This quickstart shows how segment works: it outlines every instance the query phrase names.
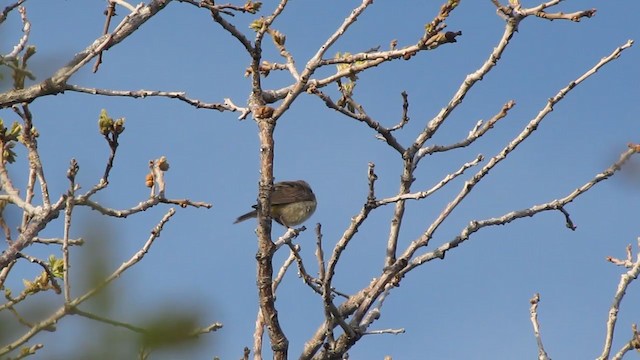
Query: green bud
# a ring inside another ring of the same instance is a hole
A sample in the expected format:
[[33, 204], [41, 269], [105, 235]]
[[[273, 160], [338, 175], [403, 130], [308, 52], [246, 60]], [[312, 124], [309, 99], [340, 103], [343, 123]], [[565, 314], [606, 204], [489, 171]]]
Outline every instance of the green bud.
[[264, 24], [264, 19], [265, 18], [261, 17], [260, 18], [253, 21], [249, 26], [249, 28], [257, 32], [257, 31], [261, 30]]
[[262, 2], [254, 2], [250, 0], [246, 2], [243, 9], [252, 14], [253, 14], [257, 13], [260, 9], [262, 5]]
[[279, 46], [284, 46], [284, 45], [286, 41], [286, 36], [280, 32], [276, 30], [273, 30], [271, 33], [274, 43]]
[[36, 53], [36, 47], [34, 46], [28, 46], [23, 57], [23, 61], [26, 62], [30, 57]]
[[124, 124], [125, 120], [124, 118], [120, 118], [116, 120], [113, 125], [113, 128], [116, 134], [121, 134], [125, 129]]
[[99, 118], [98, 126], [99, 124], [99, 130], [102, 135], [108, 135], [111, 131], [113, 124], [113, 119], [109, 117], [105, 109], [102, 109]]
[[14, 141], [18, 140], [19, 137], [22, 130], [22, 129], [21, 125], [17, 122], [12, 123], [12, 124], [11, 128], [7, 134], [6, 133], [5, 141]]
[[63, 260], [55, 257], [54, 255], [50, 255], [48, 260], [49, 266], [54, 277], [59, 278], [63, 278], [63, 274], [64, 264]]

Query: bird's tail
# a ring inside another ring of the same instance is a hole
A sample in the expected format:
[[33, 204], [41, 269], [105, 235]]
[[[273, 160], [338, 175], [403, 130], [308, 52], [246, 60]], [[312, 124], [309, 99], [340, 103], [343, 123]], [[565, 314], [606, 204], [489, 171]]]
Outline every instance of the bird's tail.
[[234, 224], [253, 218], [257, 217], [257, 212], [258, 211], [254, 210], [242, 215], [235, 220], [234, 223]]

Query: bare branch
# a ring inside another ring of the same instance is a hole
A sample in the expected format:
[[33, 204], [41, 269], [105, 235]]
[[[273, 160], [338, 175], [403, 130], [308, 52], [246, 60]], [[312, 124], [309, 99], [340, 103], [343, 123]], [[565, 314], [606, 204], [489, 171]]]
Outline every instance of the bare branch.
[[[51, 245], [53, 244], [58, 245], [62, 245], [64, 240], [63, 239], [53, 238], [45, 238], [35, 237], [33, 240], [34, 243], [38, 243], [47, 245]], [[68, 245], [75, 246], [79, 246], [84, 245], [85, 241], [81, 238], [77, 238], [79, 239], [68, 239]]]
[[202, 0], [199, 4], [191, 1], [185, 1], [187, 2], [210, 10], [212, 18], [240, 42], [245, 48], [248, 53], [252, 54], [255, 50], [251, 43], [245, 35], [240, 32], [237, 28], [227, 21], [220, 15], [221, 9], [216, 6], [210, 1], [206, 0]]
[[439, 182], [431, 188], [425, 191], [418, 192], [414, 193], [408, 193], [387, 198], [378, 200], [376, 201], [374, 206], [377, 207], [397, 202], [403, 200], [410, 200], [408, 199], [417, 200], [422, 199], [427, 197], [434, 193], [438, 190], [442, 188], [451, 181], [464, 173], [467, 169], [476, 165], [483, 160], [483, 155], [479, 154], [475, 159], [467, 163], [463, 164], [461, 168], [454, 172], [447, 175]]
[[[596, 359], [601, 360], [605, 360], [609, 358], [611, 350], [613, 339], [618, 313], [620, 309], [620, 305], [628, 287], [640, 274], [640, 236], [638, 239], [638, 254], [632, 267], [630, 267], [628, 271], [622, 275], [612, 302], [609, 312], [606, 327], [607, 328], [605, 338], [604, 348], [602, 354]], [[635, 335], [637, 336], [637, 331], [634, 331]], [[630, 256], [628, 249], [627, 251], [628, 256]]]
[[534, 335], [535, 335], [538, 348], [538, 360], [550, 360], [544, 348], [540, 332], [540, 328], [539, 326], [537, 310], [540, 299], [540, 296], [537, 292], [530, 300], [531, 307], [530, 308], [531, 321], [533, 326], [534, 331]]
[[7, 6], [6, 6], [0, 14], [0, 24], [1, 24], [5, 21], [7, 17], [10, 12], [24, 3], [27, 0], [19, 0], [14, 3]]
[[[26, 9], [20, 5], [18, 9], [20, 14], [23, 25], [22, 31], [23, 35], [20, 39], [17, 45], [15, 45], [12, 51], [8, 54], [0, 57], [8, 60], [17, 58], [19, 53], [23, 52], [28, 42], [29, 37], [30, 33], [31, 25], [26, 15]], [[5, 9], [0, 17], [0, 24], [3, 22], [6, 15], [12, 8], [11, 6], [16, 6], [24, 1], [20, 1], [16, 3], [5, 8]]]
[[18, 106], [13, 106], [13, 110], [23, 119], [24, 125], [21, 133], [22, 137], [22, 142], [28, 150], [29, 156], [29, 160], [30, 169], [32, 169], [37, 177], [40, 187], [41, 195], [43, 202], [43, 206], [48, 209], [51, 205], [49, 191], [42, 164], [37, 148], [37, 133], [33, 126], [33, 118], [30, 110], [28, 104], [24, 104], [21, 111]]
[[67, 173], [67, 177], [70, 182], [67, 201], [65, 209], [65, 214], [63, 236], [62, 253], [63, 251], [63, 265], [64, 295], [65, 303], [69, 303], [71, 299], [69, 270], [70, 266], [69, 247], [69, 240], [73, 207], [74, 205], [73, 200], [76, 188], [75, 178], [79, 168], [77, 161], [72, 159]]
[[39, 259], [19, 252], [17, 258], [23, 258], [27, 260], [32, 263], [35, 263], [42, 267], [44, 271], [47, 275], [47, 280], [56, 293], [56, 294], [60, 294], [62, 292], [61, 288], [58, 283], [55, 276], [52, 271], [49, 265], [43, 261]]
[[[108, 35], [111, 19], [116, 15], [115, 10], [116, 1], [108, 1], [107, 9], [105, 12], [105, 18], [106, 16], [105, 23], [103, 29], [103, 35]], [[99, 67], [102, 62], [103, 53], [104, 52], [100, 51], [97, 58], [93, 68], [93, 72], [96, 73]]]
[[500, 112], [484, 123], [480, 119], [465, 139], [454, 144], [442, 146], [443, 145], [434, 145], [422, 148], [417, 152], [416, 157], [418, 159], [437, 152], [443, 152], [458, 148], [466, 147], [474, 142], [489, 130], [500, 120], [506, 117], [509, 110], [515, 106], [515, 102], [512, 100], [504, 104]]
[[194, 107], [198, 108], [211, 109], [221, 111], [239, 111], [243, 108], [239, 108], [227, 103], [208, 103], [187, 97], [185, 92], [172, 92], [152, 90], [113, 90], [83, 87], [77, 85], [67, 84], [63, 87], [65, 91], [72, 91], [89, 94], [108, 96], [116, 96], [137, 98], [156, 97], [165, 97], [180, 100]]
[[403, 101], [402, 112], [401, 119], [399, 123], [389, 128], [390, 131], [394, 131], [402, 129], [409, 121], [410, 119], [408, 115], [408, 110], [409, 106], [408, 95], [406, 91], [403, 91], [401, 94]]
[[[262, 360], [262, 351], [263, 345], [264, 329], [265, 325], [264, 318], [262, 314], [262, 311], [259, 307], [256, 319], [254, 333], [254, 343], [253, 348], [254, 356], [254, 360]], [[248, 355], [244, 358], [248, 359]]]
[[612, 360], [621, 360], [628, 351], [635, 350], [640, 350], [640, 334], [638, 331], [637, 324], [632, 324], [632, 335], [631, 340], [624, 344], [620, 350], [612, 357]]
[[389, 334], [396, 335], [405, 333], [406, 332], [404, 328], [401, 328], [397, 329], [388, 329], [374, 330], [370, 330], [362, 334], [365, 335], [370, 335]]
[[403, 116], [400, 124], [396, 125], [393, 130], [384, 127], [378, 122], [371, 118], [360, 105], [356, 104], [361, 112], [357, 114], [350, 111], [345, 107], [337, 105], [330, 97], [314, 87], [308, 88], [308, 91], [316, 95], [325, 102], [326, 106], [354, 119], [364, 123], [369, 127], [377, 132], [380, 139], [384, 140], [388, 144], [397, 151], [402, 154], [405, 150], [403, 147], [391, 133], [402, 124], [405, 119]]
[[213, 206], [209, 203], [201, 202], [196, 202], [186, 199], [168, 199], [159, 196], [155, 196], [139, 203], [135, 206], [128, 209], [121, 210], [115, 209], [107, 208], [94, 201], [88, 199], [86, 195], [76, 196], [74, 203], [77, 205], [84, 205], [105, 215], [116, 217], [125, 218], [133, 214], [141, 212], [161, 203], [178, 205], [182, 207], [192, 206], [197, 208], [201, 207], [210, 208]]

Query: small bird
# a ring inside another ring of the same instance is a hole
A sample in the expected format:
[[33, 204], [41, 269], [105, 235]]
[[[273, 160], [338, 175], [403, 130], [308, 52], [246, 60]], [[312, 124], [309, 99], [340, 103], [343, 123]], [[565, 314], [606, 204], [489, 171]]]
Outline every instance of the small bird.
[[[317, 205], [316, 197], [308, 183], [302, 180], [295, 181], [286, 181], [275, 183], [273, 191], [270, 198], [271, 204], [271, 217], [278, 223], [286, 227], [290, 227], [298, 225], [309, 219], [316, 209]], [[257, 218], [257, 205], [253, 205], [254, 210], [242, 215], [235, 220], [234, 224], [253, 218]]]

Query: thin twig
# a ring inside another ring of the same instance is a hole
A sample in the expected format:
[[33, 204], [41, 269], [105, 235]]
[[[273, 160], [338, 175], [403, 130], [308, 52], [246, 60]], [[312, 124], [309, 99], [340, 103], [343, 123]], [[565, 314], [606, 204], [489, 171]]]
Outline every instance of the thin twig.
[[64, 290], [64, 295], [65, 303], [69, 303], [71, 299], [70, 287], [70, 280], [69, 271], [70, 267], [69, 246], [69, 240], [73, 208], [74, 206], [73, 200], [76, 187], [75, 178], [79, 168], [77, 161], [72, 159], [67, 173], [67, 177], [70, 182], [68, 193], [67, 203], [65, 209], [62, 250], [63, 254], [63, 268]]
[[540, 332], [540, 328], [539, 326], [537, 310], [540, 299], [539, 293], [536, 293], [530, 300], [531, 307], [530, 308], [530, 317], [533, 327], [534, 333], [536, 340], [538, 348], [538, 360], [550, 360], [544, 348]]
[[245, 108], [235, 106], [230, 100], [225, 99], [225, 103], [208, 103], [200, 101], [200, 100], [187, 97], [186, 92], [150, 90], [113, 90], [96, 88], [92, 88], [69, 84], [65, 84], [65, 91], [71, 91], [95, 95], [127, 97], [135, 98], [158, 97], [163, 97], [180, 100], [198, 109], [211, 109], [221, 111], [229, 111], [233, 112], [238, 111], [243, 112]]
[[616, 323], [621, 302], [624, 297], [628, 287], [640, 274], [640, 236], [638, 239], [638, 253], [634, 264], [626, 273], [622, 274], [610, 308], [606, 325], [606, 332], [603, 353], [596, 359], [601, 360], [605, 360], [609, 358], [611, 350]]
[[[23, 35], [10, 53], [6, 55], [2, 56], [5, 60], [15, 59], [25, 48], [28, 42], [29, 36], [30, 34], [31, 24], [27, 17], [26, 12], [26, 8], [19, 6], [18, 10], [20, 14], [23, 25], [22, 29]], [[0, 20], [0, 25], [4, 21], [4, 17], [7, 17], [3, 10], [2, 18]], [[4, 11], [10, 11], [9, 8], [11, 7], [7, 7]], [[13, 4], [14, 6], [22, 2], [20, 2]]]
[[[110, 24], [112, 17], [116, 16], [115, 9], [115, 2], [111, 0], [108, 1], [108, 6], [105, 12], [105, 23], [103, 29], [103, 35], [107, 35], [109, 31]], [[97, 58], [93, 68], [93, 73], [97, 72], [100, 65], [102, 63], [103, 51], [100, 51], [97, 56]]]
[[14, 3], [7, 6], [6, 6], [0, 14], [0, 24], [2, 24], [6, 19], [9, 13], [26, 1], [27, 0], [19, 0]]

